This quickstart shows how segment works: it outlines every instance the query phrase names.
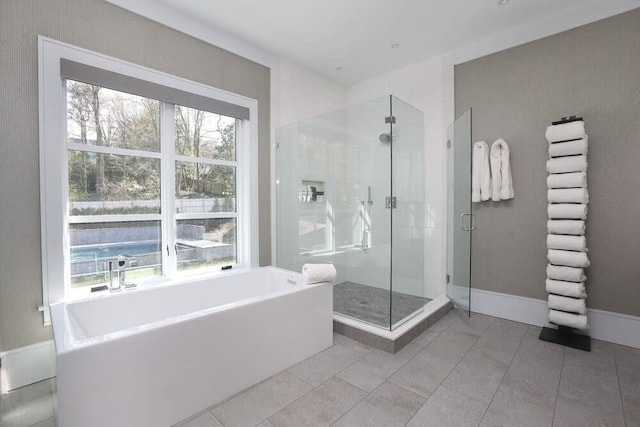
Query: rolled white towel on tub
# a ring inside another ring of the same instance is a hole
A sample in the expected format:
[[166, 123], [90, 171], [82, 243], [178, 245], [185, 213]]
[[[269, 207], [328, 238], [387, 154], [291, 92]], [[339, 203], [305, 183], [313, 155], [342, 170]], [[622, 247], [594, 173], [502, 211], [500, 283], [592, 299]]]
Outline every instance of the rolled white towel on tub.
[[548, 189], [548, 202], [551, 203], [585, 203], [585, 204], [589, 202], [589, 196], [587, 188], [563, 188], [561, 189]]
[[551, 264], [555, 265], [586, 268], [590, 266], [590, 262], [585, 252], [581, 252], [561, 250], [551, 249], [548, 252], [548, 259]]
[[585, 300], [580, 298], [574, 298], [550, 294], [548, 297], [548, 304], [549, 308], [556, 310], [581, 314], [586, 314], [587, 310]]
[[586, 156], [582, 155], [578, 155], [576, 156], [571, 156], [565, 157], [553, 158], [547, 161], [547, 171], [552, 174], [574, 172], [587, 172], [587, 163]]
[[579, 268], [564, 266], [559, 266], [548, 264], [546, 268], [547, 278], [555, 280], [563, 281], [576, 282], [582, 282], [586, 281], [586, 277], [583, 268]]
[[548, 204], [548, 217], [551, 219], [580, 219], [584, 220], [587, 216], [587, 204]]
[[587, 155], [588, 151], [588, 137], [584, 137], [584, 138], [577, 140], [563, 142], [551, 143], [549, 146], [549, 157], [554, 157], [574, 155]]
[[583, 236], [549, 234], [547, 237], [547, 249], [555, 249], [575, 251], [581, 251], [585, 252], [587, 250], [586, 245], [586, 238]]
[[584, 122], [580, 120], [561, 124], [548, 126], [546, 130], [545, 136], [548, 142], [551, 143], [561, 141], [580, 139], [586, 137]]
[[549, 220], [547, 223], [547, 228], [549, 233], [557, 234], [574, 235], [583, 235], [585, 232], [585, 220]]
[[549, 313], [549, 321], [555, 324], [569, 327], [581, 330], [585, 330], [589, 328], [588, 327], [587, 316], [582, 314], [575, 314], [558, 311], [551, 309]]
[[577, 298], [586, 298], [587, 295], [584, 283], [579, 283], [556, 280], [550, 279], [546, 279], [546, 290], [548, 293], [560, 295]]
[[586, 172], [574, 172], [572, 173], [552, 174], [548, 175], [547, 180], [547, 187], [551, 189], [552, 188], [566, 188], [587, 187], [587, 177]]
[[313, 284], [327, 282], [331, 282], [335, 280], [336, 276], [336, 270], [334, 264], [304, 264], [302, 268], [302, 274], [303, 282], [307, 284]]

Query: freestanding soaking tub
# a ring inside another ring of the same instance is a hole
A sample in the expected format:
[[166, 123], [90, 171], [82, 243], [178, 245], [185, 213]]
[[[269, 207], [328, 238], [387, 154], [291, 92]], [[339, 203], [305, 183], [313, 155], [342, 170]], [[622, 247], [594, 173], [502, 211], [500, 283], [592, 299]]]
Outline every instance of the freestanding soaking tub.
[[300, 274], [272, 267], [264, 267], [246, 271], [225, 273], [220, 277], [186, 284], [163, 286], [51, 305], [57, 364], [58, 425], [66, 427], [170, 426], [332, 345], [332, 285], [328, 283], [313, 285], [303, 285]]

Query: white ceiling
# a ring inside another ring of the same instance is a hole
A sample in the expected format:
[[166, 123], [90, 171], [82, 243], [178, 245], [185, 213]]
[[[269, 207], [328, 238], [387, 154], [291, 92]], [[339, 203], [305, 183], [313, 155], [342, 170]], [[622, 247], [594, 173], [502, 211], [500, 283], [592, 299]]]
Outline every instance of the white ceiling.
[[[547, 33], [560, 31], [579, 24], [572, 17], [585, 14], [583, 21], [590, 21], [640, 6], [640, 0], [511, 0], [505, 5], [499, 6], [496, 0], [221, 0], [155, 0], [167, 8], [203, 24], [212, 26], [242, 41], [299, 64], [346, 85], [361, 81], [433, 56], [475, 44], [485, 39], [489, 42], [497, 37], [516, 33], [520, 27], [530, 33], [543, 24], [550, 28]], [[391, 49], [393, 43], [399, 43], [399, 48]]]

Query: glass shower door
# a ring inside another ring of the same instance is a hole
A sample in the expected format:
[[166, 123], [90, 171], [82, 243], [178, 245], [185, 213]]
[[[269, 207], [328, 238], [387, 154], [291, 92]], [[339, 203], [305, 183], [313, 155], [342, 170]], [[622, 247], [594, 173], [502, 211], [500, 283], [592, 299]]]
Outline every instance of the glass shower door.
[[391, 160], [391, 125], [386, 119], [389, 115], [389, 97], [383, 97], [347, 108], [345, 113], [346, 147], [347, 160], [346, 174], [343, 211], [350, 222], [343, 222], [342, 229], [351, 236], [351, 245], [344, 245], [346, 267], [346, 278], [334, 287], [334, 312], [389, 330], [391, 323], [390, 305], [391, 291], [391, 210], [386, 207], [387, 198], [392, 195], [390, 166]]
[[471, 239], [474, 226], [471, 201], [472, 142], [471, 125], [471, 110], [467, 110], [449, 127], [448, 156], [448, 250], [447, 265], [447, 294], [457, 308], [470, 316], [471, 268]]
[[391, 330], [420, 313], [429, 300], [424, 298], [425, 292], [424, 276], [426, 215], [424, 165], [424, 114], [419, 110], [394, 96], [390, 97], [392, 141], [390, 145], [391, 149], [391, 178], [392, 188], [391, 233], [392, 240], [391, 251]]
[[299, 272], [304, 263], [333, 263], [338, 271], [334, 289], [334, 311], [340, 315], [350, 317], [387, 330], [391, 325], [390, 304], [391, 288], [391, 210], [385, 207], [386, 198], [392, 194], [391, 181], [391, 124], [385, 120], [389, 116], [390, 97], [384, 97], [278, 128], [276, 132], [277, 266]]

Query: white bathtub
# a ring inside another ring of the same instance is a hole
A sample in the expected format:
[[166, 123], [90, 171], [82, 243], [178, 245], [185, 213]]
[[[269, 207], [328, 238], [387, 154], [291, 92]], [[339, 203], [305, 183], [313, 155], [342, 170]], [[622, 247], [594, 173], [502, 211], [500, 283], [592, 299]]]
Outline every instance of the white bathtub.
[[222, 277], [185, 284], [138, 290], [73, 302], [52, 304], [51, 311], [56, 348], [57, 374], [58, 425], [65, 427], [170, 426], [332, 345], [332, 284], [303, 285], [299, 274], [272, 267], [265, 267], [249, 271], [225, 273]]

